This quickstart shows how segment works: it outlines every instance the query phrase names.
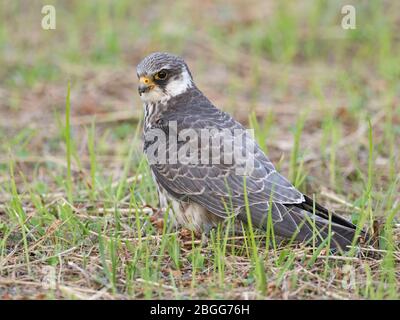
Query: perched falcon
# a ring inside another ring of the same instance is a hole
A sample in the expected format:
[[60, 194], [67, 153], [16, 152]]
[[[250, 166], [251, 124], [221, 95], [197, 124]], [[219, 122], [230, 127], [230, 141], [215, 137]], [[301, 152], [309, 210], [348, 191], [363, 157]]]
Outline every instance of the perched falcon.
[[[155, 52], [144, 58], [137, 66], [137, 74], [139, 81], [138, 91], [144, 106], [144, 150], [149, 160], [151, 171], [159, 193], [160, 204], [163, 209], [170, 207], [171, 218], [178, 224], [199, 232], [207, 231], [225, 219], [233, 215], [240, 221], [247, 222], [250, 215], [253, 226], [265, 229], [268, 222], [272, 222], [275, 236], [285, 237], [318, 245], [327, 237], [331, 220], [331, 248], [344, 250], [352, 243], [357, 226], [324, 208], [296, 189], [287, 179], [277, 172], [273, 165], [245, 128], [228, 114], [215, 107], [195, 85], [189, 68], [182, 58], [168, 53]], [[204, 139], [186, 139], [196, 135], [200, 136], [200, 131], [212, 132]], [[228, 141], [226, 145], [221, 146], [221, 140]], [[233, 135], [234, 131], [240, 131], [239, 135]], [[232, 151], [236, 145], [239, 152]], [[213, 141], [220, 141], [214, 145]]]

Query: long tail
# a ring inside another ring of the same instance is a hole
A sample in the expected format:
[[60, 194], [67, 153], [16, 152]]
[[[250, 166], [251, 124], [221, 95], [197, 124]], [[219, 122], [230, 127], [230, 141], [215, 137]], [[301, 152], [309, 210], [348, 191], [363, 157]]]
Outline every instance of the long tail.
[[[313, 200], [305, 196], [305, 202], [297, 205], [286, 205], [287, 213], [291, 218], [287, 217], [283, 221], [275, 224], [274, 229], [276, 233], [285, 237], [290, 238], [295, 234], [295, 240], [312, 244], [319, 245], [328, 239], [330, 232], [330, 249], [337, 250], [348, 251], [353, 243], [354, 238], [356, 234], [356, 226], [345, 219], [331, 212], [317, 203], [313, 204]], [[361, 230], [360, 236], [366, 238], [366, 234]]]

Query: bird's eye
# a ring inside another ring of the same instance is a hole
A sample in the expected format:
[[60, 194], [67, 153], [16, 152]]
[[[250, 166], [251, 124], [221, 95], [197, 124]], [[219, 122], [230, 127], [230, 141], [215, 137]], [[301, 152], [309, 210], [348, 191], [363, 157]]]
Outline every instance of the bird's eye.
[[165, 80], [167, 77], [167, 72], [164, 70], [159, 71], [155, 76], [155, 79], [158, 80]]

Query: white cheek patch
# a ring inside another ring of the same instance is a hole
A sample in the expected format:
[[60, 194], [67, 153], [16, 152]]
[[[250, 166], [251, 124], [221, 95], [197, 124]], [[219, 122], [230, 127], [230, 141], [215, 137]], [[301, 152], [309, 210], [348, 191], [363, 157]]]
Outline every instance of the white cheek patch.
[[192, 80], [187, 70], [184, 70], [179, 78], [171, 81], [167, 84], [166, 89], [167, 94], [172, 97], [176, 96], [184, 92], [189, 88], [192, 86]]
[[193, 86], [193, 83], [190, 75], [186, 69], [181, 74], [178, 79], [172, 80], [171, 78], [165, 88], [165, 92], [156, 86], [149, 91], [141, 94], [141, 98], [143, 102], [150, 102], [154, 103], [159, 102], [164, 102], [168, 101], [172, 97], [174, 97], [185, 92], [189, 88]]

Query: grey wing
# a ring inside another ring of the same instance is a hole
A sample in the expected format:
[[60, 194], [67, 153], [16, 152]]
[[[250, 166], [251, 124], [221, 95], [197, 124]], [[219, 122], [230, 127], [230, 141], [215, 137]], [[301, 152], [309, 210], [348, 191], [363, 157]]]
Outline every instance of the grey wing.
[[[224, 161], [228, 151], [224, 149], [219, 156], [220, 161], [216, 161], [212, 164], [208, 163], [186, 164], [179, 162], [175, 164], [168, 163], [164, 164], [157, 163], [150, 166], [158, 183], [169, 193], [174, 197], [182, 201], [192, 201], [198, 203], [212, 213], [224, 218], [231, 214], [244, 216], [246, 209], [245, 189], [247, 193], [247, 197], [252, 219], [258, 225], [262, 223], [269, 211], [269, 205], [273, 205], [271, 210], [273, 222], [279, 222], [287, 218], [288, 211], [284, 204], [295, 204], [304, 202], [304, 196], [292, 186], [290, 182], [276, 171], [273, 165], [248, 133], [243, 132], [241, 149], [243, 157], [237, 157], [234, 151], [230, 151], [233, 155], [230, 162]], [[224, 128], [244, 130], [242, 126], [231, 118], [227, 114], [220, 112], [220, 118], [211, 124], [214, 129], [223, 121]], [[192, 120], [188, 115], [186, 119], [194, 127], [206, 128], [211, 122], [203, 123], [197, 118]], [[213, 144], [206, 146], [202, 145], [202, 150], [206, 149], [212, 150]]]

